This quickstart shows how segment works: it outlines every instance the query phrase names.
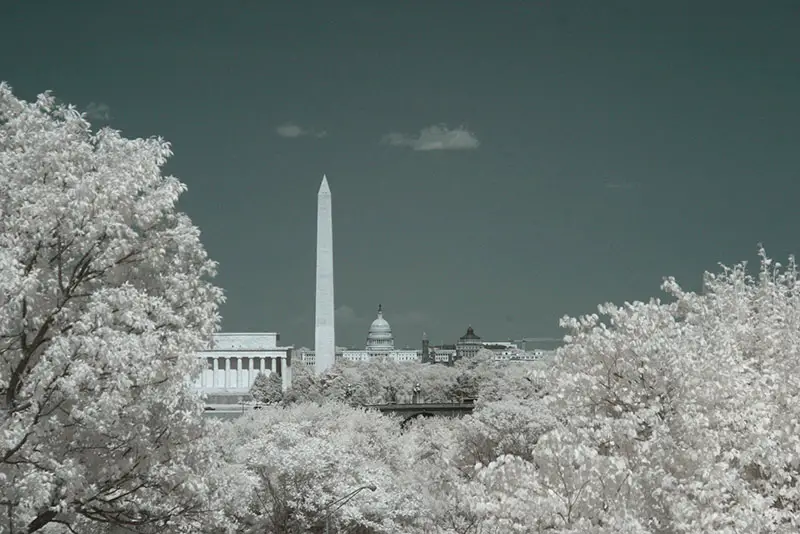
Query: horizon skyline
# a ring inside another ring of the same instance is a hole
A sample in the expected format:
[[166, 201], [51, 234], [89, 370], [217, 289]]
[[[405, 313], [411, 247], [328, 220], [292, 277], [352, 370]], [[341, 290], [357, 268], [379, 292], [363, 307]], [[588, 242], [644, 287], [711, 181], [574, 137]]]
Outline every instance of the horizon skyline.
[[[313, 349], [316, 355], [316, 347], [317, 341], [322, 334], [318, 334], [320, 298], [319, 293], [320, 275], [319, 271], [320, 267], [319, 250], [320, 245], [319, 240], [319, 234], [321, 230], [320, 223], [320, 216], [323, 210], [332, 227], [324, 230], [332, 232], [331, 242], [335, 243], [333, 237], [335, 234], [331, 220], [332, 216], [334, 203], [332, 202], [333, 190], [327, 178], [327, 173], [323, 173], [320, 187], [318, 192], [317, 233], [317, 292], [315, 308], [316, 321], [315, 332], [315, 341]], [[351, 343], [346, 345], [338, 345], [334, 342], [334, 348], [362, 349], [363, 347], [358, 346]], [[542, 342], [562, 342], [564, 338], [536, 338]], [[336, 313], [340, 309], [335, 307], [335, 299], [331, 298], [333, 306], [334, 320], [334, 340], [339, 339], [335, 334], [335, 319]], [[335, 263], [336, 254], [332, 254], [332, 260], [331, 274], [336, 272]], [[382, 307], [382, 303], [378, 303], [376, 310], [376, 317], [383, 313]], [[335, 282], [336, 278], [332, 275], [332, 288], [330, 292], [332, 296], [335, 295]], [[323, 195], [324, 195], [328, 205], [323, 209], [321, 205]], [[427, 336], [427, 331], [423, 330], [420, 339], [420, 341]], [[506, 341], [514, 342], [516, 338], [510, 336]], [[469, 322], [464, 332], [473, 327]], [[446, 345], [450, 344], [442, 340], [440, 345]], [[409, 348], [412, 346], [405, 343], [404, 348]], [[497, 342], [502, 341], [498, 339], [490, 338]], [[528, 338], [531, 336], [522, 336], [522, 338]], [[394, 327], [392, 327], [392, 332], [394, 336]], [[327, 305], [324, 301], [322, 305]], [[384, 317], [388, 321], [391, 326], [391, 322]], [[370, 325], [373, 322], [369, 321]], [[366, 334], [364, 340], [366, 341]]]

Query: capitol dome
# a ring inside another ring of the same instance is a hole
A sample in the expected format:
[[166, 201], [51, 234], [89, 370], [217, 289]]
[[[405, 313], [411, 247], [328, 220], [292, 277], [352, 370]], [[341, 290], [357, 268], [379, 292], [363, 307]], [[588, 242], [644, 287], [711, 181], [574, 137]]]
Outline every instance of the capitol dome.
[[390, 325], [383, 317], [382, 308], [379, 304], [377, 317], [371, 324], [367, 338], [366, 345], [366, 350], [372, 353], [384, 353], [394, 351], [394, 342]]

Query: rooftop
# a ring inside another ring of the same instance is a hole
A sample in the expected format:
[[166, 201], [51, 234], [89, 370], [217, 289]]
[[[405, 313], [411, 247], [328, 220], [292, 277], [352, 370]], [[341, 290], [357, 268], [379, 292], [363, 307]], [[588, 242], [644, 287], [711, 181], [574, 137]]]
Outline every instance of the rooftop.
[[476, 335], [473, 329], [470, 324], [467, 330], [466, 334], [460, 338], [461, 341], [474, 340], [476, 341], [481, 339], [480, 337]]

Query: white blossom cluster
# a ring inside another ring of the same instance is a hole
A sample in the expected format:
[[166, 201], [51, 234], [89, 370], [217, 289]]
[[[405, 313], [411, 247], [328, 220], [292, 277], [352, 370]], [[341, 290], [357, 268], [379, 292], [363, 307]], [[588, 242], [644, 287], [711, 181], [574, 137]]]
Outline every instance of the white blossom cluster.
[[199, 240], [199, 230], [174, 207], [185, 186], [173, 178], [162, 176], [161, 168], [172, 152], [162, 139], [126, 139], [111, 129], [92, 130], [83, 116], [46, 93], [30, 104], [15, 97], [7, 85], [0, 84], [0, 516], [0, 532], [34, 532], [45, 528], [89, 532], [109, 524], [156, 531], [166, 525], [188, 525], [201, 514], [209, 526], [216, 521], [213, 501], [223, 482], [203, 476], [219, 462], [201, 420], [202, 405], [185, 379], [197, 371], [195, 352], [206, 345], [218, 323], [217, 307], [222, 293], [208, 281], [215, 271]]

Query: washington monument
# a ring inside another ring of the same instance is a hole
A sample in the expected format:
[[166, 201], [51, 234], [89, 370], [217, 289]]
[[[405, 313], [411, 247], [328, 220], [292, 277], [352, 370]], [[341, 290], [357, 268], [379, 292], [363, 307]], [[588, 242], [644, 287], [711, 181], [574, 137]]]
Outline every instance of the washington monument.
[[315, 333], [315, 371], [319, 374], [332, 367], [335, 361], [334, 286], [333, 257], [332, 205], [330, 188], [324, 175], [318, 194], [317, 221], [316, 276]]

